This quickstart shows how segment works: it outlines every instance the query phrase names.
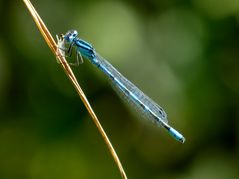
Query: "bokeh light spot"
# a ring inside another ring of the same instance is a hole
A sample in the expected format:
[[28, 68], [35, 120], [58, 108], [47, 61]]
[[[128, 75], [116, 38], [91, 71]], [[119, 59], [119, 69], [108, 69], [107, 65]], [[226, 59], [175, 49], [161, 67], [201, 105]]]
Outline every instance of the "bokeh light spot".
[[200, 9], [207, 15], [212, 18], [214, 18], [218, 19], [227, 17], [234, 14], [238, 12], [239, 8], [239, 1], [237, 0], [193, 0], [195, 6]]

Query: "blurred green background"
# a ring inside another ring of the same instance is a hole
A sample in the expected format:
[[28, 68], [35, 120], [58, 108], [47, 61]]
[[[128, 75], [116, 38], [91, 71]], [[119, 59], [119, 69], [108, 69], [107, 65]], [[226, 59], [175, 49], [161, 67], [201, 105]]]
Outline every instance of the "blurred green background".
[[[170, 137], [165, 131], [137, 118], [113, 91], [105, 76], [87, 61], [74, 70], [80, 83], [113, 144], [130, 179], [234, 179], [238, 178], [239, 154], [238, 146], [239, 130], [239, 32], [239, 0], [233, 0], [111, 0], [50, 0], [31, 1], [45, 22], [52, 34], [61, 34], [70, 29], [78, 29], [81, 37], [94, 45], [98, 52], [112, 63], [123, 74], [159, 104], [167, 111], [170, 124], [186, 136], [186, 144], [181, 144]], [[0, 179], [7, 179], [105, 179], [120, 178], [119, 172], [100, 135], [75, 91], [44, 41], [22, 1], [6, 1], [0, 0], [1, 21], [0, 36]]]

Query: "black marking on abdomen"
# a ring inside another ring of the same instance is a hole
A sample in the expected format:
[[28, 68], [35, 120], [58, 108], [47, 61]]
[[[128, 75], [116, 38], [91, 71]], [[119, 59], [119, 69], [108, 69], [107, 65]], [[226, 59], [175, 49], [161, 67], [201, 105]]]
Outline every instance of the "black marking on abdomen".
[[110, 74], [109, 77], [112, 81], [116, 81], [115, 80], [114, 76]]
[[140, 102], [139, 104], [141, 108], [142, 106], [142, 109], [146, 110], [147, 109], [145, 105], [144, 104]]

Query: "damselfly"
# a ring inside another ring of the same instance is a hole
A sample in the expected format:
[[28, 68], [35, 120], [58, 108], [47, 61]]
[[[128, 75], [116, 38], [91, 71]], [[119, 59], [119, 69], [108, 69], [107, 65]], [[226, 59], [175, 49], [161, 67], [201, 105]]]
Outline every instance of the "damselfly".
[[[70, 30], [64, 35], [62, 34], [59, 38], [57, 35], [58, 45], [58, 50], [59, 54], [64, 56], [68, 55], [71, 56], [73, 50], [71, 49], [75, 48], [77, 54], [76, 56], [77, 60], [77, 64], [79, 64], [79, 58], [83, 62], [83, 57], [87, 59], [105, 74], [110, 80], [117, 90], [121, 93], [128, 103], [132, 104], [140, 113], [145, 118], [150, 120], [158, 125], [163, 127], [171, 136], [182, 143], [184, 143], [185, 139], [182, 135], [168, 124], [166, 112], [157, 104], [151, 99], [147, 96], [132, 83], [128, 80], [122, 75], [106, 60], [97, 53], [91, 44], [83, 40], [78, 37], [78, 32], [75, 30]], [[65, 49], [65, 45], [69, 45], [69, 48]]]

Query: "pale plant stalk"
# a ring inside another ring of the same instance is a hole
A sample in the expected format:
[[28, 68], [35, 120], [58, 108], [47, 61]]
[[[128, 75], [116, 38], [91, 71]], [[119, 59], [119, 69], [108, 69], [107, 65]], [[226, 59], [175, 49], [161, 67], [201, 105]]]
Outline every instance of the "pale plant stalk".
[[72, 83], [78, 94], [88, 111], [95, 124], [103, 138], [112, 156], [120, 171], [121, 175], [123, 179], [127, 179], [127, 177], [120, 161], [109, 139], [106, 134], [97, 117], [87, 99], [79, 84], [78, 83], [76, 78], [74, 74], [66, 60], [64, 56], [59, 55], [57, 49], [57, 45], [52, 36], [48, 30], [46, 26], [29, 0], [23, 0], [23, 1], [30, 12], [37, 26], [45, 40], [48, 45], [54, 54], [58, 59], [64, 71], [69, 78]]

